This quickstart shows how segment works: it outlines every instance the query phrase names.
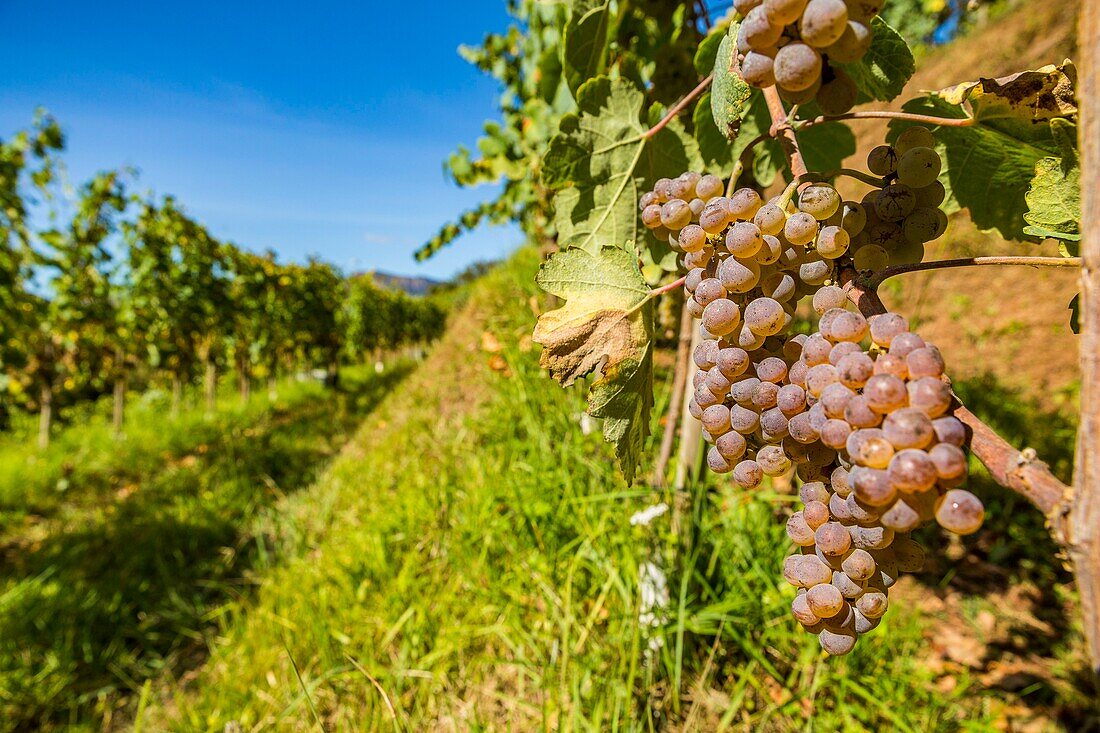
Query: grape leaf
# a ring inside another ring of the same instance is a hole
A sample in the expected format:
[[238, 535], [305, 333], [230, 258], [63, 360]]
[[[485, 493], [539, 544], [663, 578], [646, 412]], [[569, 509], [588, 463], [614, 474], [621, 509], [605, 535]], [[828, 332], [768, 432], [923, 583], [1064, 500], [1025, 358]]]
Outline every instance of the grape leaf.
[[738, 24], [733, 23], [719, 45], [714, 66], [714, 77], [711, 87], [711, 104], [715, 126], [726, 138], [731, 140], [738, 136], [741, 121], [746, 113], [752, 90], [743, 80], [740, 75], [736, 57], [735, 37]]
[[872, 42], [866, 54], [859, 61], [846, 64], [838, 64], [852, 79], [861, 93], [861, 97], [871, 100], [890, 101], [898, 96], [915, 71], [915, 63], [912, 53], [903, 37], [885, 21], [876, 16], [872, 19], [871, 26], [873, 34]]
[[1025, 196], [1028, 210], [1023, 216], [1028, 225], [1023, 229], [1025, 233], [1033, 236], [1057, 238], [1067, 242], [1079, 242], [1081, 213], [1080, 168], [1076, 145], [1076, 125], [1065, 119], [1057, 118], [1050, 121], [1052, 134], [1062, 153], [1062, 157], [1045, 157], [1036, 164], [1035, 175]]
[[621, 469], [628, 483], [633, 482], [648, 431], [653, 405], [653, 365], [652, 361], [653, 307], [648, 287], [632, 254], [616, 247], [605, 247], [594, 253], [574, 248], [555, 254], [542, 265], [535, 280], [544, 290], [565, 300], [564, 306], [541, 315], [534, 331], [534, 341], [544, 346], [540, 362], [562, 386], [569, 386], [577, 379], [598, 371], [588, 392], [588, 414], [604, 419], [604, 439], [614, 444]]
[[[578, 114], [563, 115], [558, 132], [551, 140], [543, 161], [543, 183], [559, 191], [553, 199], [559, 247], [576, 246], [596, 255], [606, 244], [634, 251], [634, 242], [641, 240], [636, 205], [640, 188], [663, 176], [675, 176], [686, 170], [697, 170], [703, 166], [697, 146], [678, 120], [673, 120], [656, 134], [648, 135], [649, 127], [642, 123], [643, 92], [627, 80], [598, 77], [584, 84], [578, 94]], [[664, 255], [659, 253], [653, 258], [659, 261]]]
[[729, 23], [720, 23], [710, 30], [707, 35], [700, 43], [694, 56], [693, 63], [696, 70], [702, 76], [708, 75], [714, 70], [715, 62], [721, 42], [727, 36]]
[[604, 72], [607, 64], [607, 44], [610, 15], [609, 7], [605, 2], [582, 13], [580, 8], [575, 8], [570, 19], [565, 28], [562, 46], [562, 66], [569, 89], [576, 95], [583, 84], [589, 79], [595, 77]]
[[[902, 110], [944, 117], [961, 118], [973, 115], [974, 123], [966, 127], [940, 126], [934, 130], [944, 164], [940, 179], [949, 192], [945, 210], [956, 206], [968, 209], [972, 220], [981, 230], [997, 229], [1005, 238], [1021, 240], [1027, 237], [1024, 215], [1028, 210], [1027, 194], [1040, 162], [1047, 158], [1064, 159], [1066, 153], [1052, 131], [1052, 120], [1076, 117], [1073, 93], [1076, 72], [1070, 62], [1058, 66], [1049, 66], [999, 79], [983, 79], [925, 95], [906, 103]], [[890, 124], [891, 138], [913, 124], [895, 120]], [[1070, 181], [1058, 183], [1062, 198]], [[969, 104], [972, 115], [968, 115], [964, 105]], [[1051, 182], [1040, 182], [1040, 188]]]

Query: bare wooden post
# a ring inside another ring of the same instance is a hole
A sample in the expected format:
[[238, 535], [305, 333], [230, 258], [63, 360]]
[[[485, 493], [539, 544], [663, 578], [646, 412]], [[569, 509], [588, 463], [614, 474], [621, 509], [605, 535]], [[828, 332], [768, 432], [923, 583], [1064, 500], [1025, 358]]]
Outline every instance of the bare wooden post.
[[663, 488], [666, 483], [666, 474], [683, 408], [685, 399], [687, 376], [691, 369], [691, 347], [693, 328], [693, 320], [685, 302], [681, 310], [681, 318], [679, 328], [679, 337], [673, 384], [668, 412], [658, 460], [655, 467], [653, 483], [656, 488]]
[[40, 412], [38, 438], [37, 442], [39, 449], [44, 450], [49, 447], [52, 419], [53, 397], [52, 386], [48, 380], [43, 382], [40, 389]]
[[1081, 54], [1078, 97], [1080, 108], [1079, 140], [1082, 164], [1082, 257], [1080, 311], [1082, 327], [1080, 347], [1082, 391], [1074, 477], [1074, 494], [1069, 521], [1069, 553], [1072, 560], [1079, 592], [1083, 624], [1092, 670], [1100, 675], [1100, 380], [1100, 228], [1100, 0], [1084, 0], [1081, 8], [1078, 40]]

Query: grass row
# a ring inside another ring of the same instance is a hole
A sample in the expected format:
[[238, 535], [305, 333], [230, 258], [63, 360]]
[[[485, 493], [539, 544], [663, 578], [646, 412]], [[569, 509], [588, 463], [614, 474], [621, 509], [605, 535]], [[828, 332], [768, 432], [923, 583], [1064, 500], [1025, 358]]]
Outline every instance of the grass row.
[[[581, 390], [562, 390], [545, 376], [528, 341], [534, 255], [526, 251], [480, 283], [468, 312], [427, 363], [394, 393], [315, 487], [283, 503], [275, 532], [289, 561], [267, 574], [260, 592], [228, 609], [210, 659], [193, 680], [165, 679], [139, 718], [146, 728], [196, 730], [370, 729], [549, 730], [995, 730], [1005, 708], [1035, 692], [981, 694], [963, 669], [946, 689], [922, 663], [928, 646], [917, 609], [900, 606], [848, 657], [828, 661], [788, 615], [793, 591], [781, 583], [781, 563], [788, 550], [781, 515], [790, 495], [762, 492], [749, 495], [700, 483], [684, 496], [624, 486], [600, 437], [580, 429]], [[504, 366], [467, 365], [477, 344], [502, 342]], [[674, 508], [647, 526], [632, 526], [631, 515], [662, 501]], [[1074, 644], [1064, 623], [1060, 644]]]
[[367, 412], [408, 373], [409, 365], [400, 364], [381, 375], [350, 369], [339, 392], [309, 381], [281, 383], [274, 399], [261, 393], [244, 403], [227, 394], [210, 416], [196, 408], [170, 419], [156, 402], [135, 405], [127, 421], [124, 440], [115, 440], [104, 421], [64, 429], [49, 450], [42, 454], [24, 445], [9, 444], [0, 449], [0, 488], [7, 519], [0, 543], [0, 730], [107, 728], [121, 706], [151, 678], [171, 669], [179, 673], [199, 663], [227, 603], [252, 589], [254, 569], [270, 562], [263, 515], [280, 499], [309, 485]]

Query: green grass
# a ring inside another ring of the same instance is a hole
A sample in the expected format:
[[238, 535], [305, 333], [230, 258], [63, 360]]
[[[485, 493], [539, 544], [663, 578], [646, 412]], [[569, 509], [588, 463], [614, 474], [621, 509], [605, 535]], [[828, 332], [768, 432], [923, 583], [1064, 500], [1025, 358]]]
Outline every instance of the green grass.
[[[812, 638], [789, 619], [790, 590], [780, 580], [781, 561], [788, 551], [780, 512], [792, 497], [765, 492], [747, 495], [698, 484], [679, 503], [680, 509], [640, 528], [629, 525], [630, 514], [661, 500], [678, 505], [672, 494], [624, 486], [600, 437], [581, 433], [577, 418], [583, 406], [580, 390], [562, 390], [544, 375], [528, 342], [533, 256], [527, 251], [482, 282], [473, 296], [474, 312], [493, 315], [442, 342], [443, 355], [429, 361], [396, 391], [315, 487], [283, 502], [277, 533], [287, 562], [269, 573], [258, 593], [228, 609], [210, 659], [193, 681], [163, 680], [142, 720], [146, 727], [191, 730], [315, 730], [314, 715], [330, 730], [660, 730], [995, 730], [999, 716], [961, 672], [949, 693], [934, 686], [934, 675], [919, 662], [926, 645], [918, 611], [899, 606], [849, 657], [826, 661]], [[503, 342], [509, 377], [481, 368], [460, 377], [465, 391], [485, 393], [484, 402], [464, 401], [441, 373], [478, 343], [482, 326]], [[640, 622], [640, 567], [648, 561], [662, 568], [668, 579], [669, 600], [655, 626]]]
[[254, 582], [252, 569], [269, 562], [263, 515], [281, 497], [308, 486], [373, 405], [408, 373], [408, 364], [399, 364], [380, 376], [350, 369], [340, 391], [327, 390], [315, 383], [284, 382], [273, 401], [264, 393], [244, 403], [228, 395], [210, 417], [195, 409], [170, 419], [153, 404], [132, 409], [124, 441], [114, 441], [105, 423], [64, 429], [49, 450], [41, 454], [25, 445], [5, 445], [0, 491], [8, 511], [0, 549], [0, 730], [98, 728], [149, 679], [171, 669], [178, 673], [199, 663], [228, 601], [248, 592]]

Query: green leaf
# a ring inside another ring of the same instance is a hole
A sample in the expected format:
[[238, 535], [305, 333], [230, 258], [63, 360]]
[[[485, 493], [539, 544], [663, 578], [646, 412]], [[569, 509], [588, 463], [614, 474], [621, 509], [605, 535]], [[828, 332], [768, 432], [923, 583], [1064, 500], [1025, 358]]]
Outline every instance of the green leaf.
[[1078, 334], [1080, 333], [1080, 294], [1078, 293], [1073, 297], [1068, 305], [1070, 312], [1070, 326], [1073, 333]]
[[867, 52], [861, 60], [851, 63], [837, 65], [848, 73], [864, 97], [871, 100], [890, 101], [898, 96], [915, 71], [915, 63], [912, 53], [903, 37], [885, 21], [876, 16], [872, 19], [871, 26], [873, 34], [872, 42]]
[[603, 73], [607, 65], [608, 35], [610, 17], [609, 6], [605, 3], [582, 13], [575, 9], [564, 31], [562, 58], [562, 64], [567, 84], [575, 96], [586, 81]]
[[856, 138], [848, 126], [838, 122], [829, 122], [815, 125], [797, 133], [799, 146], [808, 169], [814, 172], [827, 172], [841, 167], [844, 159], [856, 152]]
[[736, 23], [730, 25], [729, 32], [722, 40], [718, 48], [714, 69], [714, 79], [711, 86], [711, 105], [715, 126], [728, 139], [732, 140], [737, 136], [753, 90], [741, 79], [736, 61], [735, 45]]
[[[948, 192], [947, 211], [954, 206], [968, 209], [972, 220], [982, 230], [997, 229], [1005, 238], [1023, 240], [1030, 234], [1024, 229], [1025, 215], [1029, 209], [1027, 197], [1041, 161], [1047, 158], [1065, 159], [1064, 141], [1055, 137], [1051, 121], [1077, 116], [1074, 95], [1075, 68], [1068, 62], [1061, 66], [1049, 66], [999, 79], [983, 79], [936, 92], [907, 102], [902, 110], [944, 117], [963, 118], [968, 116], [964, 104], [970, 107], [974, 123], [966, 127], [940, 126], [934, 130], [944, 165], [940, 177]], [[1044, 178], [1033, 196], [1045, 198], [1044, 188], [1057, 186], [1060, 198], [1067, 198], [1066, 189], [1072, 182]], [[890, 125], [891, 139], [913, 123], [894, 121]], [[1039, 215], [1044, 220], [1061, 218], [1051, 210]], [[1050, 174], [1044, 165], [1043, 176]], [[1032, 231], [1043, 231], [1042, 225]]]
[[1035, 175], [1025, 196], [1028, 210], [1023, 216], [1029, 226], [1024, 228], [1025, 233], [1033, 236], [1057, 238], [1069, 242], [1079, 242], [1081, 212], [1080, 169], [1076, 146], [1076, 125], [1064, 119], [1055, 119], [1051, 121], [1051, 133], [1062, 152], [1062, 157], [1047, 157], [1040, 160], [1035, 166]]
[[708, 91], [700, 97], [694, 109], [693, 118], [694, 136], [702, 158], [706, 172], [721, 176], [726, 175], [735, 162], [733, 145], [718, 129], [715, 124], [711, 106], [711, 95]]
[[565, 300], [564, 306], [541, 315], [534, 331], [534, 341], [544, 346], [540, 362], [564, 387], [598, 370], [588, 392], [588, 413], [604, 420], [603, 432], [606, 440], [614, 444], [621, 469], [628, 483], [634, 480], [645, 440], [649, 433], [650, 416], [653, 406], [653, 365], [652, 361], [653, 307], [648, 287], [640, 271], [635, 257], [622, 249], [607, 247], [593, 253], [577, 249], [570, 249], [553, 255], [541, 268], [535, 280], [546, 291]]
[[578, 94], [579, 115], [565, 115], [543, 159], [543, 183], [560, 191], [554, 197], [555, 217], [559, 245], [580, 247], [595, 255], [607, 244], [634, 251], [634, 243], [640, 240], [637, 206], [639, 191], [659, 178], [701, 168], [702, 163], [697, 146], [678, 120], [673, 120], [655, 135], [648, 135], [649, 127], [642, 122], [644, 94], [627, 80], [599, 77], [584, 84]]
[[715, 62], [720, 44], [728, 34], [729, 23], [721, 23], [710, 30], [707, 36], [700, 42], [693, 59], [695, 69], [702, 76], [706, 76], [714, 70]]

